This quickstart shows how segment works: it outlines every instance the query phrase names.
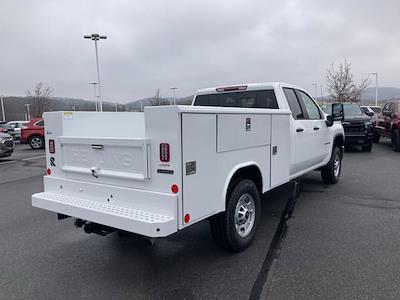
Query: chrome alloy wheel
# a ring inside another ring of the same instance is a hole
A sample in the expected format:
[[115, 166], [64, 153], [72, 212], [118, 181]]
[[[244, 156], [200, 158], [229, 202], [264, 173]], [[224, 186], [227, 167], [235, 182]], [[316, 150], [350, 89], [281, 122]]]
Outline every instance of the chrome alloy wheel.
[[339, 176], [341, 165], [341, 161], [340, 154], [336, 153], [335, 156], [333, 164], [334, 168], [334, 176], [337, 178]]
[[42, 147], [42, 139], [39, 137], [34, 137], [31, 140], [31, 144], [30, 142], [31, 146], [35, 149], [38, 149]]
[[255, 203], [253, 198], [250, 194], [246, 193], [239, 198], [235, 210], [235, 224], [236, 230], [240, 237], [244, 237], [248, 236], [252, 229], [254, 225], [255, 221]]

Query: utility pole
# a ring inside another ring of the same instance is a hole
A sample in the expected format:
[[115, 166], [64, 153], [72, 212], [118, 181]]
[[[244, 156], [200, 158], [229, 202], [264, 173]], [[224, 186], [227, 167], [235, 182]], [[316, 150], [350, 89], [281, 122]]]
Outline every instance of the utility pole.
[[[175, 87], [173, 87], [169, 88], [173, 91], [173, 104], [176, 105], [176, 98], [175, 91], [179, 88]], [[171, 102], [170, 100], [170, 103], [172, 106]]]
[[96, 113], [98, 110], [98, 101], [96, 93], [96, 85], [99, 83], [95, 82], [91, 82], [90, 84], [89, 82], [89, 85], [93, 85], [94, 93], [94, 97], [95, 105]]
[[318, 84], [316, 83], [311, 84], [315, 87], [315, 95], [314, 93], [315, 97], [316, 102], [318, 99], [317, 88]]
[[321, 97], [321, 104], [322, 106], [324, 101], [323, 98], [323, 88], [321, 83], [320, 87]]
[[99, 41], [101, 39], [106, 39], [107, 37], [103, 35], [99, 35], [98, 33], [93, 33], [90, 35], [84, 35], [84, 38], [93, 40], [95, 43], [95, 53], [96, 57], [97, 75], [97, 81], [99, 86], [98, 88], [98, 92], [100, 103], [100, 109], [101, 113], [103, 111], [101, 93], [100, 74], [99, 67], [98, 56], [98, 52], [97, 41]]
[[376, 82], [375, 89], [375, 106], [378, 106], [378, 73], [376, 72], [372, 72], [371, 75], [375, 75]]
[[31, 120], [30, 109], [30, 105], [32, 104], [25, 104], [25, 105], [27, 109], [27, 121], [30, 121]]
[[3, 96], [2, 95], [0, 99], [1, 101], [2, 115], [2, 121], [6, 121], [5, 117], [5, 113], [4, 106]]

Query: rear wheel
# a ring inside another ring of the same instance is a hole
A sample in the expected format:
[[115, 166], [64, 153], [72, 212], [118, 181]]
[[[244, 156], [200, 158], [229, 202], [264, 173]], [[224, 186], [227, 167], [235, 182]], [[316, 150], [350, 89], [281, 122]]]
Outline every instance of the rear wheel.
[[392, 146], [393, 150], [397, 152], [400, 152], [400, 133], [398, 129], [394, 129], [396, 130], [393, 130], [391, 138]]
[[371, 152], [373, 146], [372, 143], [368, 143], [370, 144], [364, 145], [362, 147], [362, 151], [365, 152]]
[[44, 148], [44, 143], [45, 145], [44, 139], [43, 137], [35, 135], [35, 136], [30, 137], [29, 142], [30, 147], [33, 149], [40, 149]]
[[233, 188], [228, 196], [226, 207], [226, 211], [215, 216], [210, 221], [210, 227], [212, 235], [217, 244], [233, 252], [239, 252], [249, 247], [254, 238], [259, 217], [260, 211], [260, 195], [257, 187], [253, 181], [246, 179], [238, 182]]
[[321, 176], [324, 183], [329, 184], [336, 184], [340, 178], [341, 170], [342, 154], [338, 146], [335, 146], [333, 149], [330, 161], [321, 169]]

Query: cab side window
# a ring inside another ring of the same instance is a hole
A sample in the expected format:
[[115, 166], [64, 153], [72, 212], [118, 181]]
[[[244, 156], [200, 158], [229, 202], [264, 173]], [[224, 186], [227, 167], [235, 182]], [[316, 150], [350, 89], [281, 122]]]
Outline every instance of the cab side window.
[[41, 120], [34, 125], [38, 126], [42, 126], [43, 128], [44, 124], [44, 120]]
[[287, 100], [294, 119], [304, 119], [304, 114], [294, 90], [290, 88], [283, 88], [283, 91]]
[[298, 97], [299, 95], [300, 100], [304, 105], [304, 107], [307, 113], [307, 119], [315, 120], [320, 119], [321, 119], [321, 113], [318, 107], [315, 103], [311, 98], [310, 96], [309, 96], [305, 93], [301, 91], [297, 91]]

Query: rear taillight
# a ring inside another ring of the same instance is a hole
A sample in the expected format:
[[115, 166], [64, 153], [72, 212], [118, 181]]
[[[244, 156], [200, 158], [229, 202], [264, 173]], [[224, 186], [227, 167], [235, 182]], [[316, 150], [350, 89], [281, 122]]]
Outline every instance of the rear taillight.
[[165, 162], [169, 162], [170, 160], [170, 147], [168, 143], [160, 143], [160, 161]]
[[56, 153], [55, 152], [55, 144], [54, 140], [50, 139], [49, 142], [49, 152], [52, 154]]

